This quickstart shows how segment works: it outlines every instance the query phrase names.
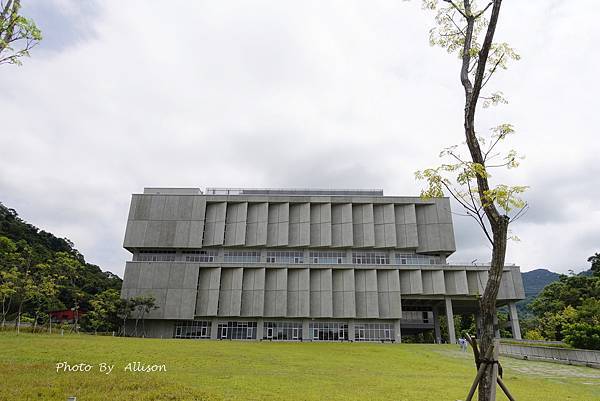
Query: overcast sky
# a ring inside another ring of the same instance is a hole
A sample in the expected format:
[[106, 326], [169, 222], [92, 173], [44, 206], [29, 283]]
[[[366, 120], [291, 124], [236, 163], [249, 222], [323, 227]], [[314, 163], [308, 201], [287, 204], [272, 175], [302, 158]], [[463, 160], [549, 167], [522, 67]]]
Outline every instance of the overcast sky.
[[[35, 19], [45, 38], [21, 67], [0, 65], [0, 201], [19, 212], [24, 219], [56, 235], [70, 238], [88, 261], [121, 275], [129, 254], [121, 248], [131, 193], [141, 192], [144, 186], [240, 187], [383, 188], [386, 195], [418, 195], [423, 184], [414, 180], [414, 171], [439, 163], [439, 150], [462, 140], [462, 95], [457, 57], [428, 45], [428, 31], [433, 25], [432, 15], [420, 9], [420, 1], [168, 1], [132, 1], [24, 0], [24, 14]], [[523, 57], [488, 86], [505, 92], [510, 104], [480, 112], [479, 127], [482, 133], [498, 123], [511, 122], [518, 131], [509, 144], [527, 157], [506, 180], [532, 186], [526, 196], [531, 210], [512, 227], [522, 241], [509, 244], [507, 260], [521, 265], [523, 271], [544, 267], [559, 272], [588, 268], [587, 257], [600, 250], [600, 169], [598, 53], [600, 1], [505, 0], [496, 39], [509, 42]], [[468, 219], [455, 216], [457, 248], [453, 261], [490, 260], [490, 250], [477, 226]]]

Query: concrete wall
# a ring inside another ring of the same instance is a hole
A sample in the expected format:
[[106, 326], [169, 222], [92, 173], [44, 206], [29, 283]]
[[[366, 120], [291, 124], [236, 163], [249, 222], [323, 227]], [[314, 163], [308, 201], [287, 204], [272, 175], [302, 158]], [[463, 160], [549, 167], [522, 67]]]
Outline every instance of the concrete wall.
[[433, 199], [425, 202], [419, 198], [353, 197], [227, 196], [149, 194], [133, 194], [124, 242], [126, 248], [198, 248], [206, 246], [334, 247], [415, 249], [424, 253], [438, 252], [448, 254], [455, 250], [453, 230], [448, 199]]
[[120, 296], [127, 299], [139, 296], [153, 296], [156, 304], [159, 308], [150, 312], [148, 318], [167, 319], [188, 319], [193, 318], [196, 301], [199, 271], [198, 265], [179, 263], [135, 262], [137, 263], [128, 263]]
[[[402, 317], [401, 296], [421, 296], [439, 300], [443, 296], [452, 296], [475, 302], [474, 296], [482, 294], [487, 278], [487, 272], [478, 268], [435, 267], [421, 268], [344, 268], [336, 266], [292, 265], [288, 268], [269, 266], [234, 267], [228, 264], [223, 267], [208, 266], [202, 267], [195, 263], [173, 262], [127, 262], [122, 291], [123, 297], [128, 298], [140, 295], [153, 295], [160, 309], [153, 311], [150, 317], [160, 319], [183, 319], [195, 316], [302, 317], [376, 318], [397, 319]], [[500, 302], [522, 299], [522, 287], [518, 287], [519, 268], [507, 267], [504, 272], [499, 297]]]
[[516, 358], [532, 360], [542, 360], [568, 364], [582, 365], [591, 367], [600, 368], [600, 351], [577, 349], [568, 349], [564, 348], [524, 345], [500, 343], [500, 354], [504, 356], [516, 357]]

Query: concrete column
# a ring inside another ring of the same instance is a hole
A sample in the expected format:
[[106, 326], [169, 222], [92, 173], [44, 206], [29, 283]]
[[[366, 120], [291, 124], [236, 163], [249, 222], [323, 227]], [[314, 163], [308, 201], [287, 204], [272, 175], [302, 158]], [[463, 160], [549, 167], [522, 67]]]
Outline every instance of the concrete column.
[[451, 298], [447, 297], [445, 299], [446, 313], [448, 329], [449, 339], [449, 343], [454, 344], [456, 343], [456, 339], [454, 323], [454, 318], [452, 305]]
[[400, 344], [401, 342], [401, 328], [400, 319], [398, 319], [394, 321], [394, 329], [395, 339], [394, 337], [395, 343]]
[[257, 340], [261, 340], [263, 339], [264, 327], [264, 320], [262, 319], [258, 319], [257, 322], [256, 334], [256, 338]]
[[437, 306], [433, 308], [434, 333], [435, 341], [437, 344], [441, 344], [442, 339], [441, 338], [441, 334], [439, 318], [439, 311]]
[[309, 333], [309, 321], [310, 320], [306, 319], [302, 321], [302, 340], [305, 341], [310, 341], [312, 338], [312, 333]]
[[351, 319], [348, 322], [348, 340], [353, 341], [351, 342], [355, 341], [355, 321]]
[[211, 339], [217, 339], [218, 325], [218, 319], [213, 319], [211, 323]]
[[500, 332], [499, 323], [497, 315], [497, 310], [494, 315], [494, 319], [493, 319], [495, 338], [500, 338]]
[[481, 316], [479, 313], [475, 313], [476, 331], [476, 337], [477, 339], [481, 338], [482, 328], [482, 323]]
[[518, 314], [515, 302], [510, 302], [509, 305], [509, 314], [513, 337], [515, 339], [522, 339], [521, 334], [519, 321]]

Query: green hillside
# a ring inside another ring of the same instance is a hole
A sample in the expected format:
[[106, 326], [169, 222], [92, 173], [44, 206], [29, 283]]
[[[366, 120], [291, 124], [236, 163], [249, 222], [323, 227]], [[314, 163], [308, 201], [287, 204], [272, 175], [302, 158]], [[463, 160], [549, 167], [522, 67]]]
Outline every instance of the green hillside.
[[104, 271], [96, 265], [87, 263], [83, 255], [75, 248], [73, 243], [65, 238], [59, 238], [21, 219], [16, 211], [7, 207], [0, 203], [0, 299], [2, 303], [3, 319], [14, 320], [20, 306], [25, 318], [36, 318], [41, 321], [47, 316], [47, 310], [71, 308], [77, 305], [82, 309], [89, 309], [91, 300], [96, 295], [110, 289], [120, 290], [122, 279], [110, 272]]

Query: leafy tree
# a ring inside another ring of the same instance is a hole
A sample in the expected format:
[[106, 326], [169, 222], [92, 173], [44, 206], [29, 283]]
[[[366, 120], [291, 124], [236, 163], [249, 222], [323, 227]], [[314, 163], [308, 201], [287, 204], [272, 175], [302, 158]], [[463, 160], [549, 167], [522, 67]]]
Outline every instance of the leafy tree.
[[12, 268], [5, 271], [0, 271], [0, 300], [2, 305], [1, 316], [2, 321], [1, 325], [4, 329], [6, 321], [6, 318], [11, 308], [12, 301], [17, 293], [18, 289], [19, 276], [20, 274], [16, 268]]
[[589, 263], [590, 262], [591, 262], [591, 266], [592, 274], [596, 276], [600, 276], [600, 253], [596, 253], [592, 256], [591, 256], [587, 259]]
[[536, 329], [532, 329], [525, 332], [524, 337], [524, 339], [529, 340], [535, 340], [537, 341], [544, 340], [544, 338], [540, 332], [540, 331]]
[[26, 18], [19, 14], [21, 6], [20, 0], [8, 0], [4, 1], [0, 1], [0, 64], [12, 64], [21, 65], [22, 63], [20, 59], [25, 56], [29, 56], [29, 51], [34, 47], [42, 40], [42, 36], [41, 32], [36, 25], [33, 20]]
[[[562, 275], [559, 280], [546, 286], [538, 296], [531, 303], [530, 307], [537, 317], [537, 327], [543, 337], [550, 340], [563, 340], [573, 346], [578, 347], [597, 349], [596, 334], [596, 328], [600, 327], [600, 275], [594, 272], [593, 276], [579, 275]], [[588, 259], [594, 268], [594, 263], [598, 263], [598, 253]]]
[[564, 331], [565, 337], [565, 342], [574, 347], [587, 349], [600, 350], [600, 325], [596, 324], [591, 324], [584, 322], [578, 322], [566, 326]]
[[10, 310], [12, 302], [18, 290], [18, 285], [20, 277], [20, 273], [16, 267], [19, 259], [19, 255], [17, 252], [17, 248], [13, 241], [8, 238], [0, 236], [0, 300], [2, 304], [2, 327], [5, 327], [6, 317]]
[[547, 285], [537, 297], [532, 302], [530, 307], [537, 316], [542, 316], [547, 313], [554, 314], [559, 313], [568, 306], [577, 308], [583, 304], [586, 299], [600, 299], [600, 277], [576, 275], [570, 276], [562, 275], [559, 280]]
[[[430, 31], [430, 44], [445, 48], [448, 52], [457, 54], [461, 61], [460, 78], [465, 100], [463, 120], [466, 151], [464, 155], [459, 146], [452, 146], [442, 151], [441, 156], [450, 160], [437, 167], [417, 172], [415, 177], [427, 181], [428, 188], [421, 193], [425, 197], [439, 197], [447, 193], [459, 202], [467, 215], [475, 220], [492, 246], [491, 263], [487, 285], [479, 301], [480, 314], [482, 318], [482, 329], [479, 352], [485, 357], [494, 347], [494, 319], [496, 315], [496, 302], [505, 261], [509, 224], [520, 216], [526, 209], [526, 203], [518, 197], [526, 190], [526, 186], [510, 186], [505, 184], [491, 185], [490, 180], [493, 169], [511, 169], [519, 166], [519, 157], [513, 149], [501, 153], [500, 146], [508, 136], [514, 133], [513, 125], [503, 122], [492, 129], [486, 138], [476, 128], [476, 112], [480, 103], [485, 107], [507, 102], [500, 91], [484, 93], [491, 78], [499, 69], [505, 69], [509, 60], [516, 60], [520, 57], [508, 44], [493, 42], [503, 0], [489, 0], [485, 6], [479, 8], [474, 0], [457, 1], [445, 0], [442, 6], [438, 0], [424, 0], [424, 7], [436, 12], [435, 18], [437, 26]], [[487, 364], [479, 382], [479, 401], [489, 401], [494, 397], [498, 371], [491, 364]], [[475, 354], [476, 366], [480, 367], [480, 358]]]
[[119, 310], [121, 302], [119, 291], [112, 289], [108, 289], [94, 296], [90, 302], [91, 308], [87, 313], [83, 321], [83, 325], [84, 329], [90, 329], [93, 331], [114, 331], [118, 330], [120, 321], [119, 316]]

